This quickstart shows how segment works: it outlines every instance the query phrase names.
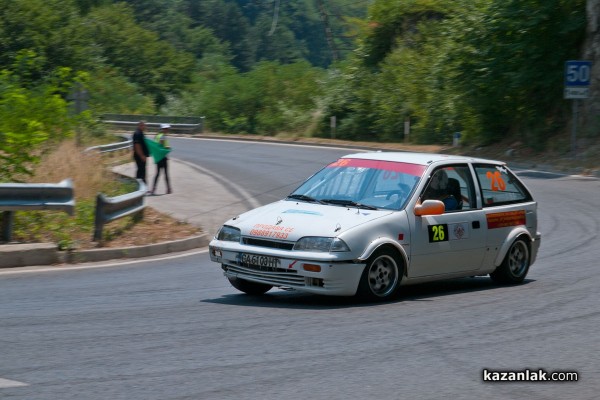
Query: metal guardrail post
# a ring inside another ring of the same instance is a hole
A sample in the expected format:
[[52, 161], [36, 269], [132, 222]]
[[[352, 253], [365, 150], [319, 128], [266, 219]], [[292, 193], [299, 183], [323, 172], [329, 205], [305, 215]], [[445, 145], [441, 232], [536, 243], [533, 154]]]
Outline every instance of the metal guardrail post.
[[93, 241], [100, 242], [102, 239], [102, 233], [104, 225], [104, 219], [102, 213], [102, 206], [104, 203], [104, 195], [101, 193], [99, 193], [96, 198], [95, 218], [94, 229]]
[[1, 241], [6, 242], [10, 242], [12, 239], [12, 231], [14, 216], [14, 211], [4, 211], [2, 214], [2, 234]]
[[0, 184], [0, 210], [2, 213], [1, 240], [8, 242], [12, 239], [12, 231], [15, 211], [40, 210], [55, 210], [67, 212], [69, 215], [73, 215], [75, 205], [73, 183], [71, 179], [66, 179], [57, 184], [40, 183], [36, 184], [10, 183], [4, 183]]
[[147, 189], [146, 185], [142, 180], [138, 179], [138, 190], [134, 192], [111, 198], [107, 197], [101, 193], [98, 194], [96, 199], [95, 220], [95, 225], [93, 241], [97, 242], [101, 242], [103, 229], [105, 224], [120, 218], [133, 214], [135, 215], [135, 220], [138, 221], [143, 217], [143, 211], [145, 207], [144, 199]]

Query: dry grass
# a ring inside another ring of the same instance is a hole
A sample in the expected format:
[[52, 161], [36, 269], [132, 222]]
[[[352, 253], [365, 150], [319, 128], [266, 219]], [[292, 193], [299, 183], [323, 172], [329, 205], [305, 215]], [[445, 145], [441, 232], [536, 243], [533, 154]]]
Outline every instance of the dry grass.
[[130, 179], [125, 180], [110, 172], [110, 166], [120, 162], [128, 162], [131, 158], [130, 152], [124, 151], [117, 155], [104, 156], [94, 152], [85, 152], [72, 141], [64, 141], [51, 152], [45, 155], [35, 169], [33, 176], [26, 180], [31, 183], [57, 183], [67, 178], [72, 178], [76, 202], [75, 216], [69, 216], [63, 212], [46, 211], [17, 212], [13, 237], [15, 241], [24, 243], [55, 242], [62, 248], [129, 247], [129, 246], [151, 244], [185, 238], [201, 233], [199, 228], [172, 218], [149, 207], [145, 209], [143, 218], [138, 221], [131, 217], [126, 217], [112, 222], [104, 226], [102, 243], [93, 242], [95, 198], [99, 192], [111, 197], [133, 191], [138, 185]]
[[75, 141], [65, 141], [58, 146], [55, 150], [43, 157], [40, 163], [36, 168], [31, 182], [44, 183], [56, 183], [68, 177], [73, 180], [74, 191], [76, 200], [89, 199], [94, 198], [98, 192], [100, 192], [113, 184], [114, 178], [110, 172], [106, 169], [101, 155], [96, 152], [90, 152], [84, 153], [82, 148], [76, 146]]

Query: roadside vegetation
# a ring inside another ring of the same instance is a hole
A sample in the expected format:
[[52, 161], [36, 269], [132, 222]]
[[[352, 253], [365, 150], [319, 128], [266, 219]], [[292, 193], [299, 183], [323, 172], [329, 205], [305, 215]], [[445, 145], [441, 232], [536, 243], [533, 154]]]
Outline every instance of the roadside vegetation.
[[[280, 3], [275, 18], [273, 2], [249, 2], [245, 0], [176, 1], [106, 0], [22, 0], [0, 4], [0, 68], [3, 79], [31, 96], [44, 90], [49, 107], [61, 106], [76, 85], [88, 91], [88, 118], [92, 120], [102, 113], [128, 113], [205, 116], [208, 128], [221, 133], [331, 137], [331, 117], [336, 117], [336, 138], [385, 142], [404, 140], [404, 123], [410, 123], [410, 142], [418, 144], [449, 144], [458, 131], [464, 143], [485, 145], [515, 138], [536, 151], [543, 151], [554, 136], [568, 134], [571, 102], [562, 99], [564, 61], [579, 58], [586, 36], [586, 0], [375, 0], [351, 2], [340, 0], [302, 0]], [[600, 121], [590, 119], [580, 131], [581, 139], [599, 140]], [[72, 122], [63, 117], [43, 124], [44, 133], [56, 126], [73, 129]], [[0, 83], [0, 95], [5, 99], [4, 86]]]
[[[111, 172], [111, 166], [124, 162], [130, 162], [131, 157], [130, 150], [115, 156], [103, 156], [96, 152], [84, 152], [82, 147], [78, 147], [73, 139], [62, 142], [54, 149], [43, 156], [27, 181], [34, 183], [56, 183], [69, 176], [73, 181], [76, 205], [73, 217], [63, 212], [51, 211], [15, 211], [13, 241], [26, 243], [39, 242], [57, 243], [58, 247], [63, 250], [102, 247], [126, 247], [132, 245], [138, 245], [189, 237], [200, 232], [199, 228], [177, 220], [148, 207], [144, 211], [144, 218], [137, 222], [133, 216], [123, 217], [104, 226], [102, 243], [92, 242], [97, 193], [103, 193], [110, 198], [137, 190], [137, 183], [132, 179], [121, 177]], [[108, 137], [104, 140], [112, 140]]]
[[[241, 0], [19, 0], [0, 3], [0, 182], [60, 181], [76, 172], [84, 175], [76, 184], [78, 200], [77, 217], [48, 216], [46, 212], [18, 215], [15, 232], [20, 240], [46, 240], [49, 236], [66, 248], [86, 242], [84, 236], [91, 236], [92, 202], [98, 190], [110, 195], [129, 190], [127, 184], [97, 169], [98, 163], [80, 158], [82, 152], [63, 150], [77, 141], [90, 145], [106, 139], [105, 131], [96, 122], [103, 113], [180, 115], [204, 116], [207, 130], [223, 134], [280, 137], [316, 140], [332, 138], [373, 143], [448, 146], [457, 132], [461, 134], [462, 151], [500, 147], [530, 159], [569, 158], [571, 103], [562, 98], [564, 61], [580, 58], [586, 34], [586, 0], [304, 0], [281, 2], [260, 2]], [[597, 166], [600, 138], [600, 119], [588, 118], [579, 131], [578, 156], [588, 169]], [[75, 111], [74, 100], [77, 94], [85, 99], [86, 107]], [[125, 228], [114, 228], [107, 237], [117, 237]], [[74, 226], [63, 233], [53, 227]], [[404, 136], [405, 125], [410, 124], [410, 136]]]

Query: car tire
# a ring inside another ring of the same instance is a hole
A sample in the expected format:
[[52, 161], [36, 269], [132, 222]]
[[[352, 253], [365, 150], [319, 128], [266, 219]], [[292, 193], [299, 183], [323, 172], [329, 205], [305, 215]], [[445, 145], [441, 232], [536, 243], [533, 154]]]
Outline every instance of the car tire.
[[392, 299], [397, 295], [399, 286], [404, 272], [403, 263], [399, 261], [400, 258], [396, 251], [388, 249], [379, 249], [368, 259], [359, 284], [357, 295], [363, 299], [373, 301], [388, 300]]
[[495, 271], [490, 274], [491, 279], [496, 283], [507, 284], [514, 284], [523, 282], [528, 272], [530, 265], [530, 248], [528, 242], [522, 238], [517, 238], [510, 247], [502, 263]]
[[233, 287], [249, 295], [257, 296], [262, 295], [271, 289], [273, 286], [265, 284], [258, 283], [236, 278], [227, 278]]

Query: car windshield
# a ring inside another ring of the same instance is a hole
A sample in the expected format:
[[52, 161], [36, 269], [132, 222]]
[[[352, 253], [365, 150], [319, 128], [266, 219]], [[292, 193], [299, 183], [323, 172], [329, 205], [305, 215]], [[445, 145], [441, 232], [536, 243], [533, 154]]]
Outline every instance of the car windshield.
[[345, 158], [342, 158], [324, 168], [306, 181], [287, 198], [291, 200], [323, 203], [335, 206], [355, 207], [369, 209], [382, 209], [399, 210], [404, 208], [406, 203], [426, 168], [422, 165], [398, 162]]

